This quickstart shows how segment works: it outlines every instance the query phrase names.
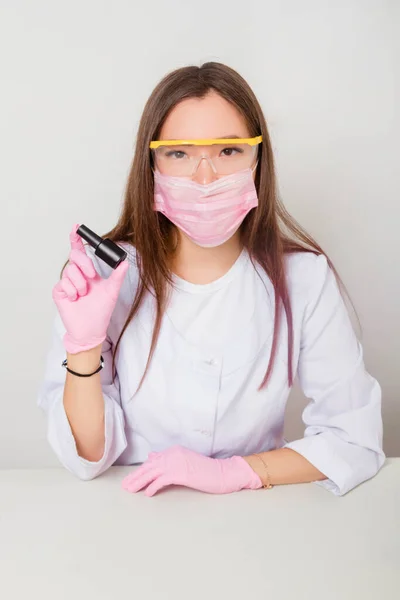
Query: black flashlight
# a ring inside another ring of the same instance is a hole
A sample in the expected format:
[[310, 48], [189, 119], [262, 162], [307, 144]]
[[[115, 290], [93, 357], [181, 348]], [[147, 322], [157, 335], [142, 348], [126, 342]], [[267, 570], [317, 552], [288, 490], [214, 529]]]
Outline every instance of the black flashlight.
[[112, 268], [116, 269], [121, 262], [126, 259], [127, 255], [126, 251], [124, 250], [108, 238], [103, 239], [83, 224], [77, 229], [77, 233], [95, 249], [95, 255], [101, 259]]

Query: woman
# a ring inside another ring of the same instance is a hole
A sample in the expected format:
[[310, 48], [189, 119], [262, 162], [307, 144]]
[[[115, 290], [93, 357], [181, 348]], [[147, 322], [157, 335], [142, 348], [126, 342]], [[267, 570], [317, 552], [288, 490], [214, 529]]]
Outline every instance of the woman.
[[[166, 76], [152, 92], [142, 116], [122, 213], [116, 227], [106, 236], [123, 246], [129, 257], [113, 271], [84, 248], [75, 226], [72, 231], [70, 260], [52, 294], [59, 312], [39, 403], [47, 413], [49, 441], [62, 463], [81, 479], [92, 479], [113, 465], [144, 464], [123, 480], [123, 487], [132, 493], [143, 489], [149, 497], [165, 486], [182, 485], [214, 494], [300, 482], [316, 482], [340, 496], [375, 474], [383, 464], [380, 386], [365, 370], [361, 348], [350, 323], [332, 264], [314, 240], [290, 217], [277, 198], [273, 156], [267, 127], [260, 105], [246, 82], [233, 70], [219, 63], [207, 63], [200, 67], [185, 67]], [[296, 373], [309, 403], [304, 412], [305, 437], [285, 444], [283, 433], [285, 404]]]

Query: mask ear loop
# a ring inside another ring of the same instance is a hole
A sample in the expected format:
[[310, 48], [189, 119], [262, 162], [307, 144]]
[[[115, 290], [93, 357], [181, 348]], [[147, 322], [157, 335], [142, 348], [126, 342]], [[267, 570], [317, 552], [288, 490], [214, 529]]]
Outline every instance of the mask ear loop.
[[257, 167], [259, 163], [259, 162], [258, 158], [255, 165], [251, 170], [252, 175], [253, 174]]

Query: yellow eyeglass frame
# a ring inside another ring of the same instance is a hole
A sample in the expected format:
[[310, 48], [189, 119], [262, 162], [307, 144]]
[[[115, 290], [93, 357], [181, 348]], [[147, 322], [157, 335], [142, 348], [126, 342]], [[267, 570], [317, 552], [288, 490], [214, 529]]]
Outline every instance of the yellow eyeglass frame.
[[262, 135], [251, 138], [222, 138], [208, 139], [186, 140], [165, 140], [151, 141], [149, 145], [150, 149], [156, 149], [161, 146], [192, 145], [198, 146], [218, 144], [247, 144], [251, 146], [259, 145], [262, 141]]

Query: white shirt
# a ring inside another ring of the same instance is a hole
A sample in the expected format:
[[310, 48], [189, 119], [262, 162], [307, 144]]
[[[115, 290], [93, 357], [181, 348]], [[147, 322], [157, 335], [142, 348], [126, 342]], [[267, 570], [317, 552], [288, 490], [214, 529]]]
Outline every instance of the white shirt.
[[[384, 461], [382, 446], [381, 391], [378, 382], [365, 371], [361, 346], [356, 337], [334, 276], [325, 257], [303, 252], [287, 256], [286, 264], [294, 327], [294, 369], [305, 395], [311, 399], [302, 416], [306, 426], [304, 438], [286, 443], [283, 437], [284, 412], [289, 393], [287, 325], [284, 314], [274, 370], [266, 388], [258, 390], [266, 372], [270, 354], [274, 320], [274, 296], [272, 283], [260, 267], [254, 268], [245, 250], [224, 277], [206, 285], [191, 284], [174, 275], [174, 285], [150, 368], [139, 392], [135, 393], [144, 371], [149, 351], [155, 312], [154, 298], [149, 295], [122, 338], [116, 359], [117, 377], [112, 384], [110, 346], [115, 345], [132, 303], [138, 280], [134, 248], [124, 243], [130, 265], [117, 302], [103, 347], [105, 366], [101, 373], [105, 410], [105, 452], [99, 462], [89, 462], [79, 456], [63, 405], [63, 393], [66, 371], [61, 365], [65, 355], [62, 339], [65, 330], [60, 318], [56, 319], [52, 344], [49, 351], [44, 382], [39, 393], [39, 404], [47, 413], [49, 441], [63, 465], [82, 479], [94, 478], [113, 464], [127, 465], [144, 462], [151, 451], [160, 451], [177, 444], [211, 457], [243, 456], [286, 446], [301, 454], [329, 479], [319, 483], [339, 496], [376, 474]], [[87, 248], [97, 270], [105, 278], [111, 270]]]

